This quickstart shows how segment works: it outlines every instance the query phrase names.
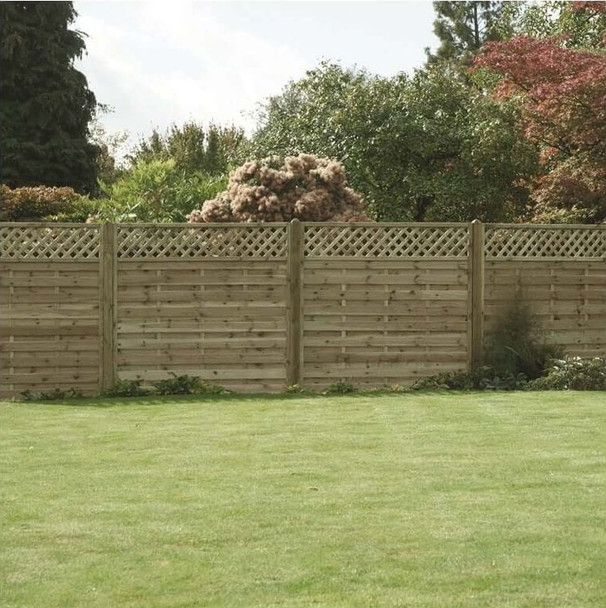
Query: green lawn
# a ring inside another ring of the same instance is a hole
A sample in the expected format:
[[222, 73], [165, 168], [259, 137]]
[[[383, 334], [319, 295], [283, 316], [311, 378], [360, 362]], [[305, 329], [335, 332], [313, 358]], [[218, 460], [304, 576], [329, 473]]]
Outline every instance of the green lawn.
[[547, 607], [604, 608], [606, 604], [606, 393], [389, 394], [330, 397], [229, 397], [216, 400], [174, 399], [93, 400], [70, 403], [0, 403], [0, 607], [268, 607], [272, 606], [375, 607]]

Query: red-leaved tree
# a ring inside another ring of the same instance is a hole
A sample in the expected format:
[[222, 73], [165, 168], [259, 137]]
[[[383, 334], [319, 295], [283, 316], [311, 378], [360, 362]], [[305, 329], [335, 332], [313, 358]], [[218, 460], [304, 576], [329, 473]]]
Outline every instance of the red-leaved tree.
[[528, 37], [517, 37], [504, 42], [487, 43], [475, 61], [476, 68], [485, 67], [502, 76], [496, 95], [506, 98], [517, 97], [522, 105], [522, 115], [526, 136], [540, 145], [545, 172], [536, 182], [532, 196], [537, 204], [535, 219], [549, 220], [551, 210], [554, 220], [594, 222], [606, 219], [606, 54], [561, 47], [562, 38], [535, 39]]

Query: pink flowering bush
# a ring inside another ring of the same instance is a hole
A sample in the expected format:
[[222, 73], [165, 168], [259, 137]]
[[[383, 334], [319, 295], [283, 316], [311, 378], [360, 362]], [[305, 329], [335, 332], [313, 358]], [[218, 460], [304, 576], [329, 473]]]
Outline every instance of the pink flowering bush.
[[360, 195], [348, 187], [345, 171], [342, 163], [305, 154], [295, 157], [269, 157], [261, 160], [249, 161], [230, 174], [227, 190], [203, 204], [201, 209], [192, 211], [187, 218], [191, 222], [282, 222], [297, 218], [304, 221], [370, 221], [364, 212], [364, 206]]

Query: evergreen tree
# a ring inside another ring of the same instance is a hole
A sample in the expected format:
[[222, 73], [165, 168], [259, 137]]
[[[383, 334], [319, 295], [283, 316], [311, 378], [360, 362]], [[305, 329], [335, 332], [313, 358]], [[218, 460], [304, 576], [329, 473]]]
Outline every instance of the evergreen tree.
[[434, 22], [434, 32], [440, 40], [440, 44], [434, 56], [428, 51], [428, 63], [433, 63], [437, 61], [454, 59], [470, 62], [472, 57], [486, 41], [500, 40], [499, 23], [504, 5], [503, 1], [487, 0], [485, 1], [439, 1], [433, 2], [436, 18]]
[[9, 2], [0, 2], [0, 180], [13, 187], [37, 185], [58, 186], [70, 186], [80, 192], [91, 192], [96, 186], [98, 147], [89, 141], [89, 125], [95, 113], [96, 101], [94, 94], [89, 90], [86, 77], [74, 67], [74, 60], [80, 57], [85, 49], [83, 34], [68, 27], [74, 22], [76, 15], [72, 2]]

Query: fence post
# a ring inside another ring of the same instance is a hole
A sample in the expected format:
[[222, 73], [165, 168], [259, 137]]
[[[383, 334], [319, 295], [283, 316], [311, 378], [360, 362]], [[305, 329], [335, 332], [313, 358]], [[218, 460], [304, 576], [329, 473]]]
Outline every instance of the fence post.
[[115, 338], [116, 320], [116, 303], [117, 285], [116, 276], [117, 266], [116, 259], [117, 255], [116, 248], [116, 225], [108, 222], [102, 225], [100, 300], [100, 390], [111, 388], [115, 383], [116, 377], [116, 342]]
[[287, 288], [287, 322], [286, 335], [287, 385], [290, 386], [301, 383], [302, 359], [303, 359], [302, 338], [303, 325], [302, 316], [302, 276], [304, 252], [303, 224], [297, 219], [293, 219], [288, 226]]
[[473, 220], [470, 226], [469, 260], [471, 289], [470, 306], [471, 335], [470, 346], [470, 370], [475, 369], [482, 365], [483, 353], [484, 327], [484, 236], [485, 232], [483, 223], [478, 220]]

